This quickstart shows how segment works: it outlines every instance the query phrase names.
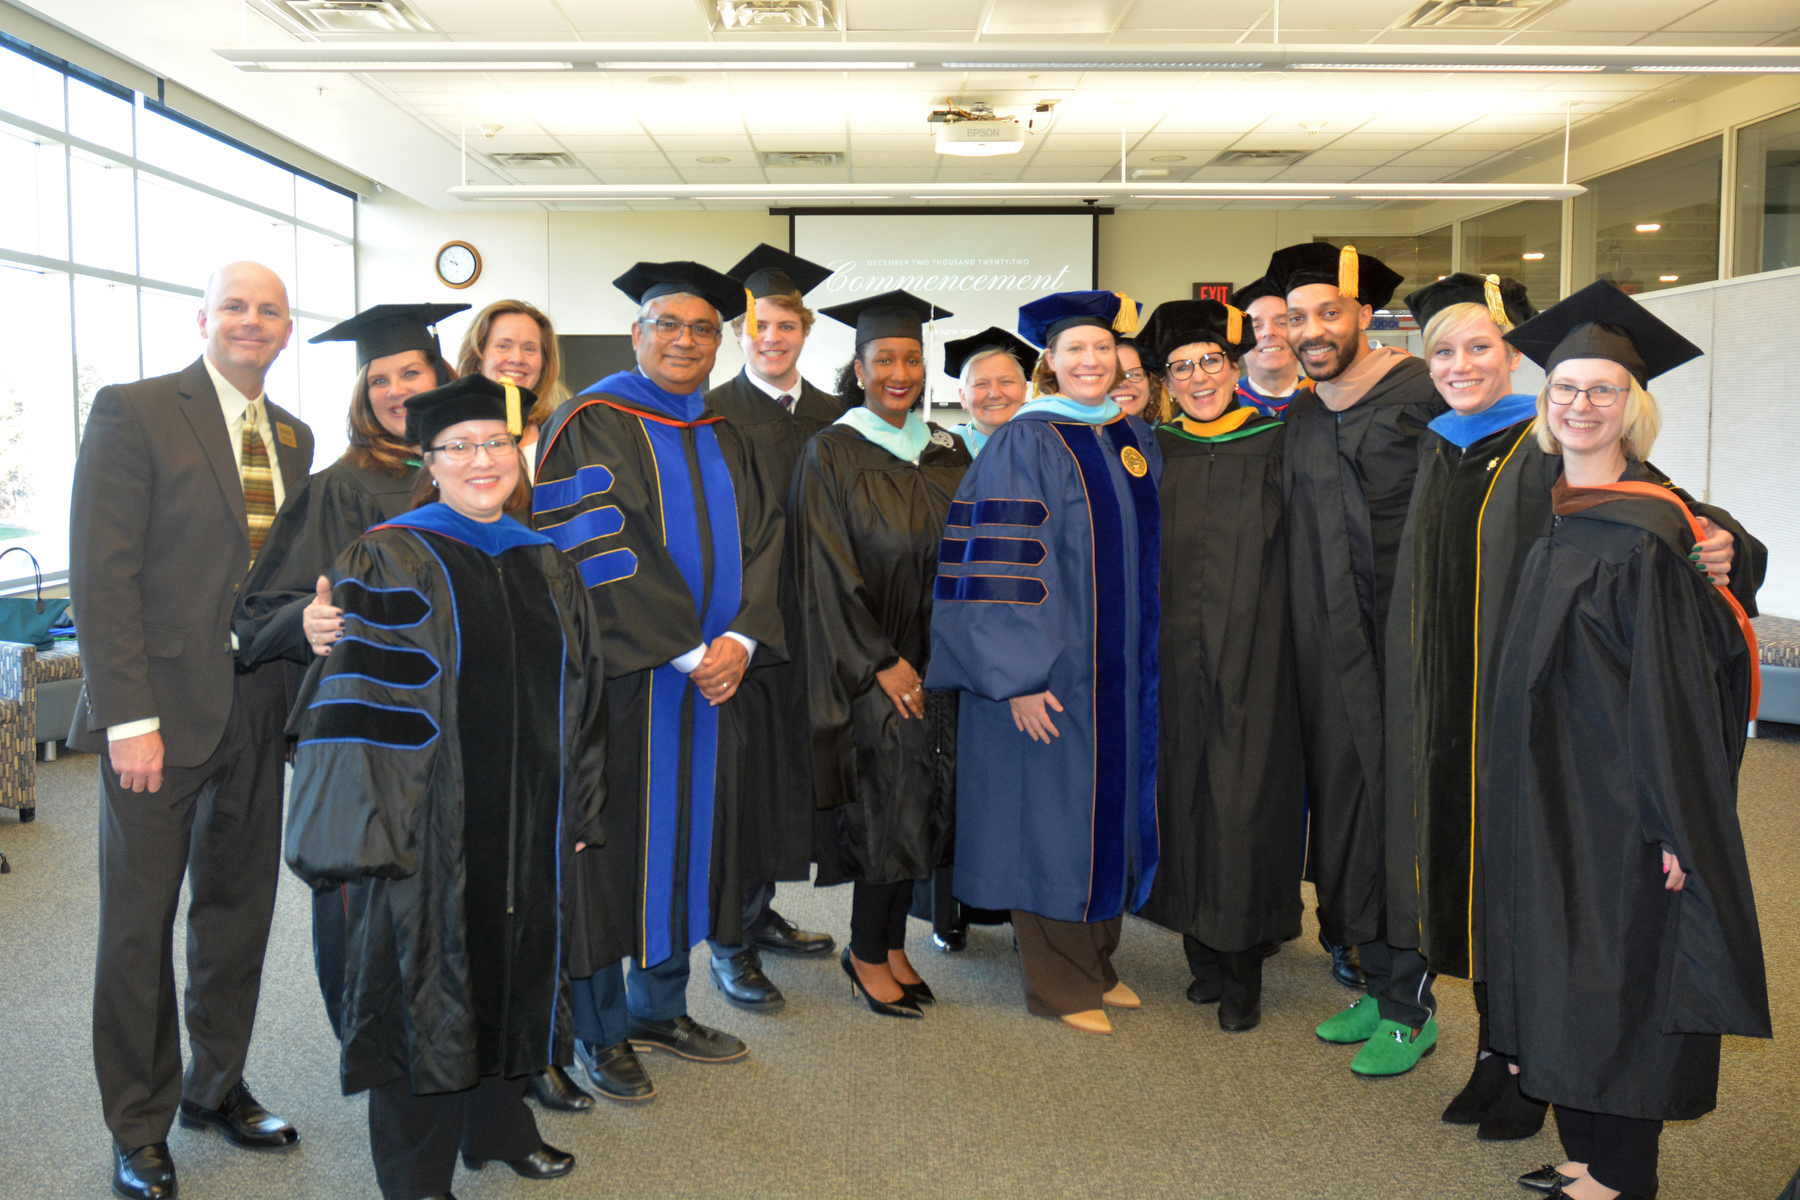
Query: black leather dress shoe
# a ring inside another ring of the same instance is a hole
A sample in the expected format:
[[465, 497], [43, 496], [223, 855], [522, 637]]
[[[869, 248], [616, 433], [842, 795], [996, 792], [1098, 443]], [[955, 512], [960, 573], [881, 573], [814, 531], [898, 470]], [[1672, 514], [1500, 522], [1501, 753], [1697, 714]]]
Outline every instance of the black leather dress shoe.
[[900, 984], [905, 996], [911, 999], [918, 1005], [928, 1005], [935, 1004], [936, 1000], [935, 996], [928, 984], [921, 980], [918, 984]]
[[1519, 1185], [1529, 1190], [1547, 1194], [1560, 1185], [1575, 1182], [1572, 1177], [1564, 1176], [1555, 1170], [1555, 1164], [1546, 1164], [1536, 1170], [1522, 1174], [1518, 1178]]
[[701, 1025], [684, 1014], [668, 1021], [648, 1021], [633, 1019], [630, 1038], [633, 1048], [638, 1051], [661, 1050], [691, 1061], [706, 1063], [723, 1063], [741, 1059], [748, 1054], [748, 1047], [735, 1036]]
[[965, 950], [967, 946], [968, 927], [966, 923], [959, 923], [941, 931], [933, 931], [933, 944], [940, 952], [953, 953]]
[[762, 971], [758, 951], [753, 945], [726, 958], [712, 957], [710, 971], [715, 987], [727, 1001], [738, 1008], [765, 1013], [773, 1013], [785, 1007], [785, 999], [781, 991]]
[[1222, 989], [1216, 980], [1210, 986], [1197, 979], [1190, 982], [1186, 992], [1187, 999], [1191, 1002], [1201, 1006], [1220, 1002]]
[[623, 1103], [639, 1103], [652, 1100], [656, 1093], [651, 1079], [639, 1060], [629, 1041], [624, 1041], [612, 1046], [596, 1048], [578, 1040], [575, 1044], [576, 1054], [594, 1087], [606, 1098]]
[[528, 1079], [528, 1095], [542, 1107], [550, 1110], [570, 1112], [586, 1112], [594, 1108], [594, 1099], [577, 1085], [561, 1067], [554, 1064], [544, 1070], [532, 1073]]
[[835, 946], [834, 939], [828, 935], [802, 930], [771, 910], [769, 919], [751, 936], [752, 945], [757, 949], [776, 954], [801, 957], [816, 957], [829, 954]]
[[296, 1143], [299, 1135], [293, 1125], [268, 1111], [255, 1099], [241, 1078], [232, 1088], [217, 1109], [209, 1109], [184, 1099], [180, 1102], [179, 1119], [183, 1126], [196, 1129], [213, 1128], [238, 1146], [255, 1149], [284, 1149]]
[[129, 1200], [170, 1200], [177, 1195], [178, 1189], [174, 1166], [166, 1142], [157, 1142], [128, 1151], [115, 1146], [115, 1163], [112, 1182], [113, 1191]]
[[[522, 1158], [501, 1161], [521, 1177], [533, 1180], [544, 1180], [558, 1178], [568, 1174], [575, 1165], [575, 1157], [545, 1144], [541, 1144], [539, 1148]], [[482, 1170], [489, 1160], [477, 1159], [465, 1153], [463, 1159], [465, 1166], [472, 1170]]]
[[1320, 945], [1331, 955], [1331, 974], [1336, 981], [1347, 988], [1366, 989], [1366, 980], [1362, 971], [1356, 947], [1343, 947], [1330, 942], [1321, 931], [1319, 938]]

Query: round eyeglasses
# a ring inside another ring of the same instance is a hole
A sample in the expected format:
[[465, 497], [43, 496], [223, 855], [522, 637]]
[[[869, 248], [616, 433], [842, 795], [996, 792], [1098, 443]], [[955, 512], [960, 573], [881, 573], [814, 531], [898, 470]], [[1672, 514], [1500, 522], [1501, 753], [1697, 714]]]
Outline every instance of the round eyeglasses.
[[1560, 405], [1572, 404], [1579, 396], [1586, 394], [1590, 405], [1597, 408], [1605, 408], [1614, 405], [1629, 390], [1608, 384], [1599, 384], [1586, 388], [1580, 388], [1564, 383], [1554, 383], [1549, 386], [1549, 400]]
[[1227, 363], [1227, 356], [1219, 353], [1203, 354], [1195, 359], [1187, 359], [1172, 361], [1167, 366], [1167, 373], [1174, 379], [1185, 380], [1191, 377], [1196, 366], [1209, 375], [1219, 373]]

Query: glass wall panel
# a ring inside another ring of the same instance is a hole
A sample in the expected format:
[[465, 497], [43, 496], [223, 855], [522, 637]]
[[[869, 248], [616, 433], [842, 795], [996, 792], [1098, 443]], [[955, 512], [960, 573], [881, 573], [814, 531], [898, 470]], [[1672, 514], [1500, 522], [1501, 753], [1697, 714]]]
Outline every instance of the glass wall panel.
[[130, 102], [78, 79], [68, 80], [68, 130], [72, 135], [127, 155], [133, 154], [133, 107]]
[[0, 178], [7, 182], [0, 189], [0, 246], [45, 257], [63, 259], [68, 257], [67, 223], [68, 219], [66, 149], [60, 144], [40, 140], [35, 133], [0, 123]]
[[73, 148], [69, 152], [69, 171], [72, 259], [80, 264], [133, 275], [138, 269], [136, 254], [136, 214], [133, 193], [133, 168]]
[[[31, 352], [0, 355], [0, 544], [23, 544], [38, 558], [45, 572], [66, 570], [69, 490], [77, 444], [71, 393], [69, 321], [70, 299], [68, 275], [0, 263], [0, 320], [16, 345], [30, 347]], [[25, 565], [12, 556], [4, 575], [17, 578]]]
[[247, 259], [265, 263], [288, 283], [293, 303], [295, 250], [294, 225], [143, 171], [139, 181], [140, 215], [144, 228], [155, 233], [145, 239], [142, 273], [147, 278], [201, 288], [212, 269], [226, 262]]
[[1733, 275], [1800, 266], [1800, 111], [1795, 111], [1743, 128], [1738, 132], [1735, 240], [1732, 262]]
[[1599, 278], [1610, 280], [1629, 293], [1647, 292], [1712, 280], [1718, 278], [1723, 139], [1715, 138], [1585, 182], [1589, 192], [1575, 200], [1572, 283], [1577, 289]]
[[346, 422], [351, 392], [357, 372], [354, 343], [332, 342], [310, 345], [309, 339], [331, 327], [332, 322], [301, 317], [297, 322], [293, 342], [283, 357], [290, 357], [298, 364], [300, 401], [297, 407], [286, 399], [279, 402], [295, 411], [312, 427], [315, 441], [314, 469], [318, 470], [340, 457], [348, 442]]
[[65, 129], [64, 75], [8, 49], [0, 49], [0, 109], [58, 130]]
[[296, 214], [300, 220], [340, 233], [348, 240], [352, 240], [355, 232], [355, 203], [353, 199], [303, 177], [296, 177]]
[[1525, 285], [1533, 306], [1541, 312], [1560, 299], [1562, 204], [1555, 201], [1534, 201], [1515, 205], [1462, 221], [1463, 247], [1461, 261], [1463, 271], [1515, 278]]
[[254, 203], [290, 215], [294, 213], [294, 174], [244, 151], [158, 113], [140, 108], [138, 115], [138, 157], [151, 164]]
[[316, 312], [351, 312], [354, 308], [354, 247], [350, 242], [298, 228], [296, 235], [298, 247], [298, 292], [294, 307]]
[[201, 355], [204, 345], [198, 323], [198, 315], [202, 305], [201, 298], [142, 288], [140, 294], [142, 353], [142, 375], [147, 378], [181, 371]]
[[106, 385], [134, 381], [141, 378], [137, 287], [78, 274], [73, 279], [76, 398], [78, 428], [83, 428], [95, 394]]
[[1314, 240], [1341, 247], [1347, 244], [1355, 245], [1360, 253], [1375, 257], [1403, 276], [1388, 310], [1398, 312], [1404, 310], [1404, 297], [1412, 291], [1449, 273], [1452, 242], [1450, 228], [1446, 226], [1420, 235], [1315, 236]]

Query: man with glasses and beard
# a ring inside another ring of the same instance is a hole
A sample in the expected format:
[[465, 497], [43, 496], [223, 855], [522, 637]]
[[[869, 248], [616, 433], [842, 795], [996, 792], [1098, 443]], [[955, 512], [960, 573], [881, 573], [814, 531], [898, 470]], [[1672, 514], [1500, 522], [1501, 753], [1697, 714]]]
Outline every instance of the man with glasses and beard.
[[1309, 855], [1323, 937], [1336, 945], [1358, 947], [1369, 990], [1356, 1004], [1318, 1026], [1318, 1037], [1332, 1044], [1364, 1044], [1350, 1066], [1364, 1077], [1392, 1076], [1409, 1071], [1437, 1040], [1430, 973], [1420, 952], [1388, 945], [1385, 900], [1384, 732], [1382, 723], [1384, 638], [1400, 540], [1417, 468], [1417, 443], [1430, 421], [1447, 409], [1422, 361], [1392, 347], [1372, 347], [1366, 336], [1374, 311], [1388, 303], [1402, 277], [1372, 257], [1325, 243], [1303, 243], [1275, 252], [1266, 277], [1285, 299], [1288, 340], [1315, 388], [1297, 393], [1288, 407], [1283, 485], [1289, 522], [1289, 587], [1296, 661], [1312, 665], [1299, 673], [1302, 736], [1311, 809]]
[[1255, 346], [1240, 360], [1243, 370], [1236, 389], [1241, 404], [1281, 421], [1298, 390], [1312, 388], [1312, 381], [1301, 376], [1299, 363], [1287, 339], [1287, 300], [1265, 276], [1234, 292], [1231, 303], [1246, 314], [1256, 339]]
[[709, 937], [729, 945], [743, 942], [739, 812], [742, 724], [732, 700], [751, 662], [782, 658], [783, 627], [777, 600], [784, 516], [738, 431], [707, 407], [703, 392], [722, 337], [722, 322], [745, 310], [740, 282], [695, 262], [638, 263], [614, 283], [640, 307], [631, 334], [638, 369], [609, 376], [559, 407], [542, 429], [533, 502], [533, 524], [578, 564], [598, 619], [607, 678], [606, 840], [574, 861], [574, 913], [568, 951], [578, 1058], [603, 1096], [626, 1103], [652, 1100], [655, 1091], [635, 1052], [656, 1049], [702, 1064], [735, 1061], [749, 1052], [736, 1037], [695, 1023], [686, 1012], [690, 949]]

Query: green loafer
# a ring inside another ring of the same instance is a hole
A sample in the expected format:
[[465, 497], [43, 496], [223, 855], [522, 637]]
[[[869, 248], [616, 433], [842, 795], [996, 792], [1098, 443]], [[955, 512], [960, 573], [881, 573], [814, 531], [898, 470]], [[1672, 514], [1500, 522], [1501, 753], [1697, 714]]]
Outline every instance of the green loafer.
[[1378, 1002], [1374, 996], [1365, 994], [1355, 1004], [1333, 1016], [1316, 1027], [1316, 1034], [1321, 1040], [1335, 1044], [1352, 1044], [1365, 1041], [1371, 1037], [1380, 1023]]
[[1422, 1058], [1432, 1052], [1438, 1039], [1438, 1027], [1433, 1016], [1415, 1036], [1409, 1027], [1401, 1023], [1387, 1020], [1380, 1021], [1374, 1033], [1352, 1061], [1351, 1070], [1359, 1076], [1374, 1078], [1398, 1076], [1412, 1070]]

